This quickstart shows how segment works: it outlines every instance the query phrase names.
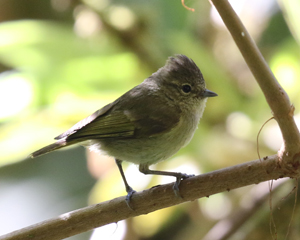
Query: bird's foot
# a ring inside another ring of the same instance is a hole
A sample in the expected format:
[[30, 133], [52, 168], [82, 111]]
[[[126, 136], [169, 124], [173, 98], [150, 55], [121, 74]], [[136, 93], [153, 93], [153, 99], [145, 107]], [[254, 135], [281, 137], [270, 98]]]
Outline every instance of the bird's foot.
[[180, 174], [177, 178], [176, 176], [176, 181], [174, 185], [173, 184], [173, 189], [176, 196], [180, 198], [182, 198], [182, 196], [180, 194], [179, 190], [179, 186], [181, 182], [182, 179], [187, 179], [187, 178], [195, 176], [194, 174], [189, 175], [187, 174], [181, 173], [181, 176]]
[[127, 195], [125, 199], [127, 206], [132, 210], [134, 210], [131, 204], [131, 199], [132, 195], [137, 191], [133, 190], [130, 186], [127, 190], [126, 188], [127, 194]]

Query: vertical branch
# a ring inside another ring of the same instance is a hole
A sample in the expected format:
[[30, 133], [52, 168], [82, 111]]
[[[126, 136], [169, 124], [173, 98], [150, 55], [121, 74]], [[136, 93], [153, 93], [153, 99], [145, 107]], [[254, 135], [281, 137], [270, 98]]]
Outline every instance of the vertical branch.
[[210, 0], [218, 11], [226, 26], [230, 32], [235, 42], [243, 56], [246, 62], [257, 81], [264, 94], [267, 101], [273, 113], [274, 117], [277, 121], [283, 135], [284, 145], [282, 149], [282, 153], [286, 152], [290, 152], [294, 153], [299, 152], [300, 146], [300, 138], [298, 129], [293, 118], [294, 108], [290, 103], [289, 97], [280, 85], [273, 74], [256, 45], [239, 18], [232, 8], [228, 0]]

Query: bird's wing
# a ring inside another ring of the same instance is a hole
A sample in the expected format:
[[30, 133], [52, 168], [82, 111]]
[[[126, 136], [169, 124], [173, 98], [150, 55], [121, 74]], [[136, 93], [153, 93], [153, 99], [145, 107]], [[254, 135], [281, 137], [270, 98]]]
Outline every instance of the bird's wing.
[[65, 132], [61, 134], [54, 139], [58, 140], [64, 138], [68, 140], [83, 138], [83, 140], [87, 138], [88, 139], [100, 138], [111, 137], [124, 137], [133, 135], [134, 130], [134, 126], [129, 120], [126, 116], [119, 111], [113, 112], [112, 109], [115, 104], [115, 102], [107, 105], [86, 118], [82, 120], [76, 124], [71, 128]]
[[176, 126], [180, 119], [180, 109], [171, 106], [166, 102], [164, 98], [152, 96], [147, 94], [147, 91], [139, 91], [139, 88], [128, 92], [114, 102], [97, 111], [93, 114], [74, 125], [72, 128], [54, 139], [59, 139], [66, 138], [67, 141], [75, 140], [78, 142], [91, 139], [112, 138], [129, 138], [133, 137], [138, 138], [148, 137], [165, 132]]
[[173, 101], [169, 99], [165, 96], [163, 92], [154, 92], [147, 88], [143, 86], [139, 86], [126, 93], [121, 97], [122, 99], [116, 106], [116, 111], [126, 109], [126, 110], [122, 112], [126, 115], [130, 122], [134, 124], [134, 138], [145, 138], [150, 137], [170, 131], [173, 128], [180, 122], [181, 110], [179, 106]]
[[67, 137], [67, 140], [78, 139], [91, 139], [112, 138], [119, 138], [130, 137], [134, 135], [135, 126], [134, 123], [129, 120], [126, 115], [125, 115], [120, 111], [113, 111], [108, 114], [106, 114], [99, 116], [91, 122], [83, 126], [73, 134]]

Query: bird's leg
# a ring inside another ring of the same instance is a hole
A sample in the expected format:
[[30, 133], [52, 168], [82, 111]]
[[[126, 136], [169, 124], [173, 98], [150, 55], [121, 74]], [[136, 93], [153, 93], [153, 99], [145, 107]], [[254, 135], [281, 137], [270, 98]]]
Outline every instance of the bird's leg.
[[172, 176], [176, 177], [176, 181], [174, 185], [173, 184], [173, 189], [176, 196], [181, 197], [179, 193], [179, 186], [182, 179], [186, 179], [187, 178], [192, 177], [195, 175], [190, 175], [178, 172], [172, 172], [162, 171], [150, 170], [148, 165], [146, 164], [140, 164], [139, 167], [139, 171], [145, 174], [162, 175], [168, 176]]
[[116, 165], [117, 163], [118, 168], [123, 180], [126, 190], [127, 194], [126, 198], [126, 202], [129, 208], [132, 209], [132, 207], [130, 205], [130, 200], [132, 196], [136, 191], [131, 188], [128, 183], [125, 176], [122, 166], [122, 160], [116, 159], [115, 158]]

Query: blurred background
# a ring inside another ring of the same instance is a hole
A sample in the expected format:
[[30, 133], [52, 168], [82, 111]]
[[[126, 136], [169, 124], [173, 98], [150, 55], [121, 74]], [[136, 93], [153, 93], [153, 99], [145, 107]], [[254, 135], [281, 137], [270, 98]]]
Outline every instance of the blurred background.
[[[195, 13], [186, 10], [179, 0], [26, 0], [0, 0], [0, 205], [0, 235], [85, 206], [125, 195], [123, 183], [113, 160], [88, 151], [79, 146], [56, 152], [34, 159], [26, 159], [30, 153], [52, 142], [54, 137], [141, 82], [164, 64], [168, 56], [180, 53], [192, 58], [200, 68], [206, 80], [207, 88], [217, 93], [219, 97], [209, 99], [200, 125], [191, 143], [169, 160], [152, 167], [156, 169], [199, 174], [238, 164], [258, 158], [256, 137], [262, 125], [272, 114], [257, 84], [217, 13], [207, 0], [186, 0], [185, 4], [195, 9]], [[145, 240], [176, 239], [271, 239], [270, 226], [269, 186], [267, 182], [226, 192], [169, 208], [107, 226], [69, 238], [75, 240], [116, 239]], [[296, 108], [295, 117], [299, 122], [300, 54], [300, 4], [298, 0], [236, 0], [231, 3], [259, 47], [277, 78], [287, 92]], [[271, 230], [281, 239], [289, 232], [289, 239], [299, 239], [299, 208], [297, 203], [293, 222], [289, 225], [293, 210], [295, 181], [280, 181], [274, 183], [274, 192], [272, 196], [274, 221], [277, 227]], [[134, 190], [141, 191], [155, 185], [175, 181], [170, 177], [146, 176], [140, 173], [135, 165], [124, 163], [126, 177]], [[276, 153], [282, 144], [280, 132], [274, 119], [265, 126], [259, 138], [259, 150], [262, 157]]]

